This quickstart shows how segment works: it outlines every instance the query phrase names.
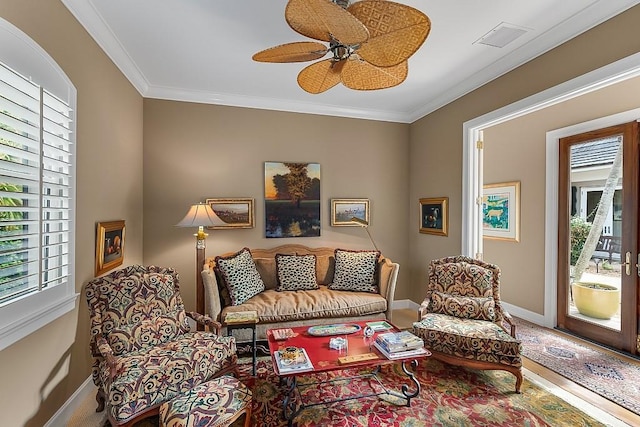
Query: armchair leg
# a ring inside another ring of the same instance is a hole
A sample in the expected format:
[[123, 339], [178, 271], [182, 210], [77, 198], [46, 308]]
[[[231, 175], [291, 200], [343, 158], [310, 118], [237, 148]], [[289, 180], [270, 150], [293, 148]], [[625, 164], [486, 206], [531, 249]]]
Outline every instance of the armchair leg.
[[105, 397], [103, 391], [99, 389], [96, 394], [96, 400], [98, 405], [96, 409], [96, 412], [101, 412], [104, 410], [105, 406]]

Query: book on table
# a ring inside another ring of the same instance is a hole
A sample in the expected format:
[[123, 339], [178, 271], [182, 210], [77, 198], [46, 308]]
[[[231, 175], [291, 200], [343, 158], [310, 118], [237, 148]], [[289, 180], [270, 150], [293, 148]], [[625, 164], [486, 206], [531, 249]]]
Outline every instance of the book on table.
[[379, 344], [383, 349], [389, 353], [393, 353], [401, 351], [414, 350], [425, 346], [422, 339], [408, 331], [402, 331], [400, 332], [388, 332], [377, 335], [375, 342]]
[[256, 311], [240, 311], [238, 312], [230, 312], [225, 315], [224, 323], [229, 324], [239, 323], [258, 322], [258, 316]]
[[301, 347], [295, 360], [291, 360], [283, 359], [280, 350], [273, 353], [278, 369], [281, 374], [296, 372], [301, 372], [310, 371], [314, 369], [314, 367], [305, 349]]
[[378, 342], [374, 342], [375, 348], [386, 357], [391, 360], [407, 358], [427, 355], [430, 353], [423, 347], [419, 347], [419, 348], [391, 353], [385, 350]]

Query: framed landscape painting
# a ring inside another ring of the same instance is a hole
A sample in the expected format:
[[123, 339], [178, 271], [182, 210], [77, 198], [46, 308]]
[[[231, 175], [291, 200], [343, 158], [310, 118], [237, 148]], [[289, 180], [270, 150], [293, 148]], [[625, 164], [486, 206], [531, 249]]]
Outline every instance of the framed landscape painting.
[[369, 199], [331, 199], [331, 226], [362, 226], [359, 224], [351, 220], [355, 217], [369, 223]]
[[482, 208], [482, 230], [484, 238], [519, 242], [520, 202], [520, 181], [502, 183], [483, 185]]
[[95, 273], [98, 276], [122, 264], [124, 258], [125, 236], [125, 220], [117, 220], [119, 221], [101, 222], [97, 224]]
[[265, 234], [267, 238], [304, 237], [315, 237], [320, 236], [320, 163], [312, 163], [265, 162]]
[[210, 198], [205, 200], [216, 215], [216, 225], [207, 227], [209, 229], [238, 229], [253, 228], [255, 224], [254, 219], [254, 200], [251, 198]]
[[448, 197], [441, 197], [437, 198], [420, 198], [420, 233], [447, 236], [448, 234]]

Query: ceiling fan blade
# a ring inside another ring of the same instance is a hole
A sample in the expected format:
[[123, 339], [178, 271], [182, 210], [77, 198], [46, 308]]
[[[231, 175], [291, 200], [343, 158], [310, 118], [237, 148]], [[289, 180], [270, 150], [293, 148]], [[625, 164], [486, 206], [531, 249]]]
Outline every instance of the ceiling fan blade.
[[346, 45], [361, 44], [369, 38], [369, 33], [366, 27], [350, 13], [330, 0], [289, 0], [285, 10], [285, 18], [290, 27], [297, 32], [305, 36], [318, 40], [331, 41], [331, 37]]
[[341, 76], [342, 83], [349, 88], [357, 90], [373, 90], [389, 88], [401, 84], [406, 78], [408, 74], [408, 62], [406, 61], [391, 67], [378, 67], [367, 62], [357, 57], [357, 55], [352, 55], [346, 62], [343, 68]]
[[412, 7], [386, 0], [364, 0], [351, 4], [347, 10], [365, 25], [369, 31], [371, 37], [358, 50], [358, 54], [369, 63], [382, 67], [394, 66], [408, 59], [424, 43], [431, 29], [430, 19], [422, 12]]
[[324, 56], [328, 51], [326, 46], [317, 42], [294, 42], [273, 47], [259, 52], [253, 55], [252, 60], [260, 62], [283, 63], [309, 61], [318, 59]]
[[313, 94], [318, 94], [330, 89], [336, 85], [341, 81], [341, 72], [346, 61], [335, 61], [331, 59], [327, 59], [312, 64], [303, 69], [298, 76], [298, 83], [302, 89]]

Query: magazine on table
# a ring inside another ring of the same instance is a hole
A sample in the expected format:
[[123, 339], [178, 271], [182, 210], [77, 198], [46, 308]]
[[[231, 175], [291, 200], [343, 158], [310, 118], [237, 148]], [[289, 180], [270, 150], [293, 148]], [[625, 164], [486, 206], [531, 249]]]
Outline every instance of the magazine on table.
[[378, 342], [374, 342], [374, 346], [386, 357], [391, 360], [422, 356], [424, 355], [428, 355], [429, 352], [423, 347], [415, 349], [403, 351], [400, 351], [392, 353], [387, 352]]
[[393, 328], [393, 325], [392, 325], [386, 321], [374, 321], [372, 322], [367, 322], [366, 325], [373, 329], [376, 332], [381, 331], [388, 330]]
[[304, 348], [299, 348], [299, 354], [295, 360], [286, 360], [282, 358], [280, 349], [274, 353], [274, 357], [276, 361], [278, 369], [281, 374], [296, 372], [300, 372], [309, 371], [315, 369]]
[[391, 332], [379, 334], [376, 338], [376, 342], [388, 352], [391, 353], [402, 351], [417, 349], [424, 346], [423, 340], [415, 335], [408, 331], [402, 331], [400, 332]]

